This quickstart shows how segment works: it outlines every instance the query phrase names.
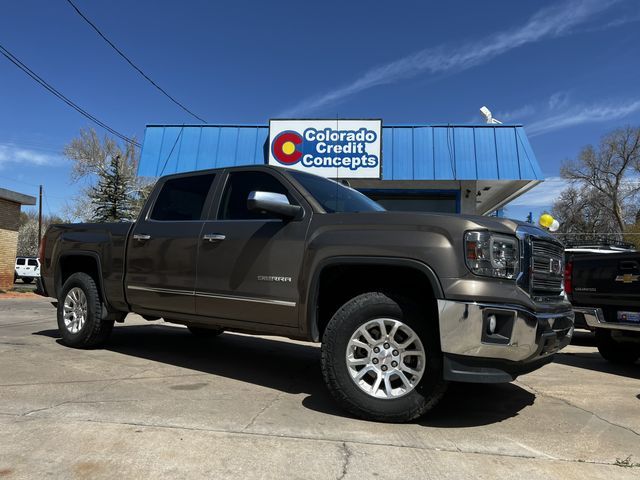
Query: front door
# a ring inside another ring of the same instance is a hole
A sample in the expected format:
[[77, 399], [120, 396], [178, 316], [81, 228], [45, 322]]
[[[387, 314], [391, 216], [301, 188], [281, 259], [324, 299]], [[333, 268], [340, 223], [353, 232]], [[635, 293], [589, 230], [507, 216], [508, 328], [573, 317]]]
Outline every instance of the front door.
[[[293, 327], [298, 327], [299, 278], [303, 257], [305, 237], [310, 217], [310, 209], [299, 194], [289, 187], [285, 179], [276, 174], [264, 171], [235, 171], [228, 174], [217, 212], [212, 212], [212, 219], [205, 222], [201, 238], [198, 262], [198, 277], [196, 287], [196, 313], [203, 316]], [[287, 195], [290, 203], [304, 206], [305, 214], [298, 219], [286, 220], [265, 212], [250, 211], [247, 207], [247, 199], [251, 191], [275, 192]]]
[[197, 253], [206, 207], [210, 201], [210, 192], [215, 174], [194, 174], [169, 179], [160, 186], [152, 206], [145, 212], [135, 226], [128, 240], [126, 270], [126, 288], [127, 298], [134, 310], [139, 309], [190, 314], [195, 313], [195, 290]]

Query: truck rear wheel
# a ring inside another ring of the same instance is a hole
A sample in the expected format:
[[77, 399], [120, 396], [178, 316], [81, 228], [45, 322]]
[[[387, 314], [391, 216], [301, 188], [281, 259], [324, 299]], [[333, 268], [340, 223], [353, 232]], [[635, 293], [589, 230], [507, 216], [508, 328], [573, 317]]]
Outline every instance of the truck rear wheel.
[[611, 330], [599, 328], [595, 331], [596, 345], [602, 357], [613, 363], [624, 364], [634, 364], [640, 357], [640, 343], [629, 343], [616, 341], [612, 336]]
[[64, 284], [58, 299], [57, 314], [58, 328], [64, 344], [70, 347], [79, 348], [90, 348], [100, 345], [109, 337], [114, 324], [114, 320], [106, 321], [102, 320], [102, 305], [94, 278], [84, 273], [75, 273], [70, 276]]
[[348, 301], [337, 311], [327, 326], [322, 338], [321, 365], [324, 378], [330, 392], [342, 407], [358, 417], [370, 420], [388, 422], [406, 422], [418, 418], [436, 405], [446, 391], [447, 383], [442, 376], [442, 356], [439, 346], [435, 318], [428, 318], [428, 314], [409, 301], [392, 298], [384, 293], [370, 292], [358, 296]]

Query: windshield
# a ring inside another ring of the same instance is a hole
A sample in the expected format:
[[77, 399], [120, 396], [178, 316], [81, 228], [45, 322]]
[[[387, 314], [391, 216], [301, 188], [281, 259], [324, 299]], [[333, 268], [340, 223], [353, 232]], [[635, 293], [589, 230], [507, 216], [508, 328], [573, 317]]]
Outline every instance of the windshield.
[[311, 194], [327, 213], [348, 212], [360, 212], [383, 211], [385, 209], [377, 203], [359, 192], [351, 188], [329, 179], [306, 173], [297, 171], [290, 171], [290, 175], [296, 180]]

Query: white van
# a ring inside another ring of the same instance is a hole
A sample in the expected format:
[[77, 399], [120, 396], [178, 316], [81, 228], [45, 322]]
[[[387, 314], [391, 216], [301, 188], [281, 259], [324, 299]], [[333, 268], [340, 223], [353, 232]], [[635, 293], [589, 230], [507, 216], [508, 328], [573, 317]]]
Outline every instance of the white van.
[[17, 279], [21, 279], [25, 283], [31, 283], [35, 278], [40, 277], [40, 264], [38, 259], [34, 257], [17, 257], [16, 259], [14, 277], [14, 283]]

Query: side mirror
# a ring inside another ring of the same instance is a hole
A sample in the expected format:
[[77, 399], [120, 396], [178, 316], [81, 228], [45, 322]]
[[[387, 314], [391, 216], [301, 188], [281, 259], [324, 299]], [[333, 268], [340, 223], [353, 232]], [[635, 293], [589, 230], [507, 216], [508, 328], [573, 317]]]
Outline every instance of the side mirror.
[[251, 211], [261, 210], [289, 219], [296, 217], [301, 212], [302, 207], [290, 204], [290, 203], [286, 195], [272, 192], [254, 191], [249, 194], [247, 202], [247, 208]]

